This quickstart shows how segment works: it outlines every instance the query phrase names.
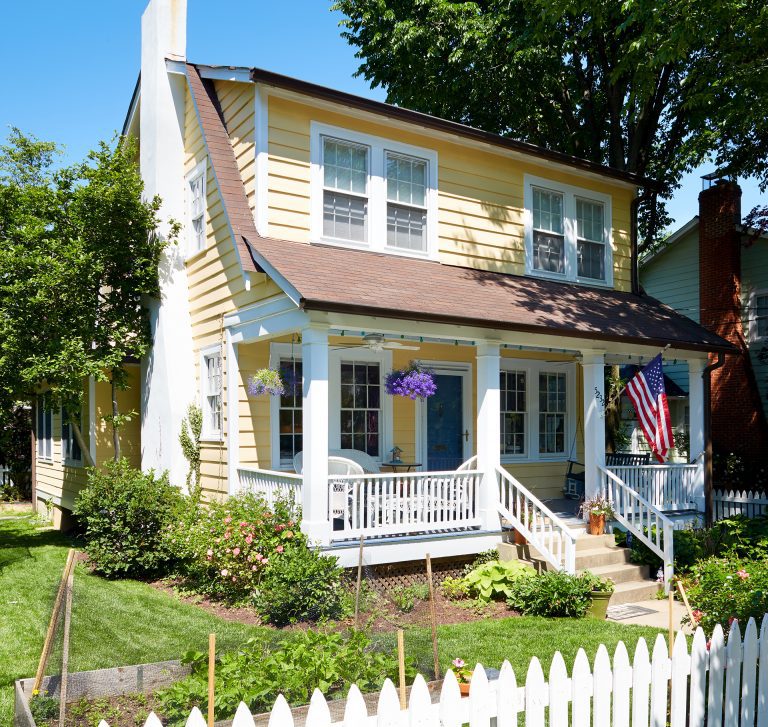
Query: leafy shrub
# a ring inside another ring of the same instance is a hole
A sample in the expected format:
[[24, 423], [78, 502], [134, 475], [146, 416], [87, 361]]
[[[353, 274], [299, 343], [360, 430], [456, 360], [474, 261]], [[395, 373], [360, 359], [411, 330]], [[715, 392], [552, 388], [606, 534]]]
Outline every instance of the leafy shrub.
[[[721, 558], [708, 558], [697, 563], [684, 580], [694, 615], [694, 625], [700, 625], [709, 635], [718, 622], [727, 632], [733, 619], [738, 620], [743, 628], [751, 616], [759, 622], [768, 610], [768, 563], [764, 561], [755, 561]], [[691, 622], [687, 615], [684, 620]]]
[[225, 503], [212, 503], [208, 506], [195, 505], [189, 509], [187, 517], [174, 523], [168, 530], [168, 541], [179, 559], [179, 573], [192, 590], [217, 598], [236, 603], [252, 602], [255, 591], [270, 564], [288, 549], [295, 548], [306, 549], [306, 539], [299, 529], [297, 512], [291, 502], [279, 500], [271, 509], [263, 498], [251, 493], [230, 497]]
[[277, 555], [266, 570], [254, 593], [254, 601], [257, 609], [264, 619], [277, 626], [303, 621], [340, 618], [343, 614], [345, 601], [341, 567], [337, 566], [336, 558], [322, 555], [319, 551], [307, 547], [302, 541], [286, 547], [284, 552]]
[[409, 586], [397, 586], [390, 591], [390, 597], [397, 608], [401, 611], [405, 613], [412, 611], [417, 601], [429, 599], [429, 584], [413, 584]]
[[550, 571], [534, 577], [517, 579], [511, 586], [507, 602], [510, 607], [526, 615], [553, 617], [571, 617], [580, 618], [584, 616], [591, 602], [591, 580], [558, 571]]
[[495, 548], [491, 548], [477, 554], [472, 562], [464, 566], [463, 574], [466, 575], [479, 566], [492, 561], [497, 561], [499, 557], [498, 550]]
[[451, 601], [465, 599], [469, 597], [469, 588], [464, 578], [457, 578], [449, 576], [441, 582], [441, 589], [444, 597]]
[[511, 596], [511, 586], [517, 581], [535, 574], [534, 568], [519, 561], [489, 561], [473, 569], [463, 579], [466, 585], [469, 595], [473, 596], [484, 602], [507, 599]]
[[[365, 693], [379, 688], [385, 677], [395, 678], [397, 671], [396, 655], [374, 650], [366, 633], [358, 631], [325, 633], [310, 631], [295, 633], [278, 648], [265, 636], [249, 640], [238, 652], [224, 654], [216, 665], [216, 693], [215, 720], [232, 719], [240, 701], [244, 701], [253, 714], [271, 708], [278, 694], [282, 693], [292, 706], [307, 704], [315, 687], [328, 697], [342, 697], [353, 682]], [[155, 694], [163, 712], [173, 725], [183, 725], [193, 705], [204, 708], [207, 703], [207, 656], [203, 653], [188, 653], [184, 661], [192, 665], [192, 675]], [[408, 673], [412, 676], [415, 672], [409, 664]]]
[[615, 585], [612, 579], [608, 578], [602, 578], [593, 574], [593, 573], [587, 570], [579, 575], [579, 577], [585, 587], [589, 592], [612, 593], [615, 589]]
[[80, 493], [76, 501], [74, 510], [84, 531], [85, 549], [96, 570], [107, 577], [140, 577], [160, 574], [167, 570], [174, 557], [165, 535], [172, 522], [180, 517], [185, 499], [177, 488], [170, 484], [166, 473], [157, 478], [152, 470], [146, 473], [131, 467], [126, 458], [107, 463], [104, 469], [89, 469], [88, 484]]

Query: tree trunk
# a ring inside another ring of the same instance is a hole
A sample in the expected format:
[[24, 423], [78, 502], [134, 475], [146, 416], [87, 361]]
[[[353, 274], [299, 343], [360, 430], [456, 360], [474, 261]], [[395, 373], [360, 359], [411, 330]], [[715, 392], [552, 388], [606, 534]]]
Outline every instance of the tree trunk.
[[79, 423], [72, 418], [69, 418], [69, 422], [73, 435], [79, 446], [81, 451], [81, 455], [86, 465], [90, 467], [95, 467], [95, 462], [90, 454], [90, 450], [83, 437]]
[[117, 400], [117, 390], [114, 371], [111, 377], [112, 420], [112, 429], [114, 453], [114, 460], [118, 461], [121, 456], [119, 433], [118, 418], [119, 412]]
[[[616, 452], [618, 448], [617, 443], [617, 435], [621, 426], [621, 401], [620, 396], [616, 396], [616, 392], [609, 390], [606, 400], [605, 418], [606, 420], [606, 449], [610, 452]], [[614, 365], [610, 367], [611, 369], [611, 381], [618, 380], [620, 371], [619, 366]]]

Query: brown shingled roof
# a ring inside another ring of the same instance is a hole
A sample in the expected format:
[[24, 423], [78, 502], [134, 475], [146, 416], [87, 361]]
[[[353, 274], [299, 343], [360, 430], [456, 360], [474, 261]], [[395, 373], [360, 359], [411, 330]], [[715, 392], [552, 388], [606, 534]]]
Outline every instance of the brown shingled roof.
[[667, 345], [687, 350], [734, 351], [728, 342], [650, 297], [618, 291], [441, 264], [437, 262], [316, 244], [308, 244], [263, 237], [258, 234], [212, 81], [203, 80], [195, 66], [187, 65], [189, 84], [223, 202], [244, 271], [264, 270], [278, 281], [282, 280], [298, 295], [300, 306], [311, 310], [342, 311], [422, 321], [439, 322], [572, 337], [653, 345]]

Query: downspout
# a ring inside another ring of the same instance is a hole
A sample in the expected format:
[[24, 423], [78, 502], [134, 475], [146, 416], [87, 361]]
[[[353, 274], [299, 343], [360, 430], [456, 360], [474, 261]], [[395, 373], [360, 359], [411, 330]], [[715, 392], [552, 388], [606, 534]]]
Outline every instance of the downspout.
[[631, 292], [638, 295], [640, 291], [639, 280], [638, 241], [638, 212], [641, 196], [636, 196], [631, 200], [630, 215], [630, 233], [631, 255]]
[[711, 526], [713, 521], [714, 506], [713, 491], [713, 463], [712, 458], [713, 454], [711, 424], [711, 373], [725, 364], [725, 355], [718, 351], [716, 360], [705, 367], [702, 374], [704, 381], [703, 391], [704, 407], [704, 436], [705, 442], [704, 465], [705, 520], [706, 526]]

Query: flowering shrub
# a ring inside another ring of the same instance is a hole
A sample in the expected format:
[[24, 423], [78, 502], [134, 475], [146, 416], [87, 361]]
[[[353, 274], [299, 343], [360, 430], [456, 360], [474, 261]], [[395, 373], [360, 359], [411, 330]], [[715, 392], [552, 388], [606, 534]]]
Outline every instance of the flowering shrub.
[[232, 602], [251, 602], [258, 585], [269, 566], [289, 550], [297, 548], [306, 549], [306, 539], [299, 529], [297, 512], [291, 502], [279, 501], [271, 509], [261, 496], [248, 493], [231, 497], [224, 503], [213, 503], [191, 509], [189, 515], [168, 526], [168, 540], [180, 561], [179, 573], [193, 590]]
[[273, 369], [268, 368], [261, 369], [248, 379], [247, 388], [249, 394], [253, 396], [260, 396], [266, 394], [277, 396], [282, 395], [285, 391], [285, 386], [282, 380], [279, 372]]
[[432, 372], [422, 369], [419, 364], [412, 362], [406, 370], [394, 370], [387, 374], [385, 381], [385, 389], [388, 394], [407, 397], [415, 400], [416, 398], [425, 399], [436, 393], [437, 389]]
[[[751, 616], [759, 622], [768, 610], [768, 564], [764, 561], [752, 561], [723, 558], [710, 558], [698, 562], [684, 581], [693, 611], [693, 625], [700, 625], [709, 635], [718, 622], [727, 631], [735, 619], [744, 627]], [[690, 624], [691, 620], [687, 615], [684, 620]]]

